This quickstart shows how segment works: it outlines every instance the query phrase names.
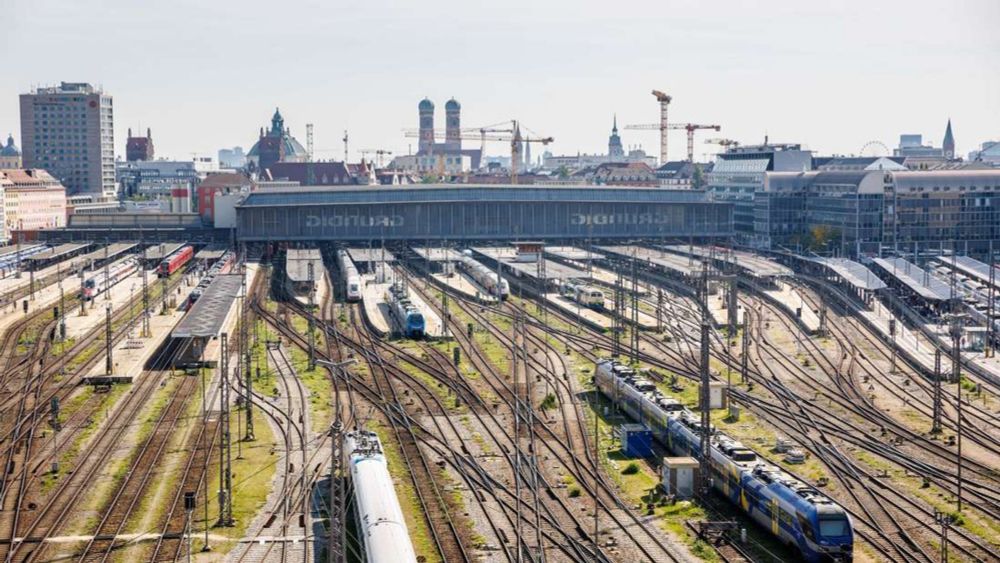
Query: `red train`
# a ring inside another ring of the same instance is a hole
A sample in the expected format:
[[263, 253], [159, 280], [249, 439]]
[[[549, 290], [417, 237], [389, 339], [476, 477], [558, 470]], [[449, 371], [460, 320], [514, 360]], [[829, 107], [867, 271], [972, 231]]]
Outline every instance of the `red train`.
[[163, 259], [157, 269], [158, 277], [168, 277], [189, 262], [194, 255], [194, 249], [190, 246], [185, 246]]

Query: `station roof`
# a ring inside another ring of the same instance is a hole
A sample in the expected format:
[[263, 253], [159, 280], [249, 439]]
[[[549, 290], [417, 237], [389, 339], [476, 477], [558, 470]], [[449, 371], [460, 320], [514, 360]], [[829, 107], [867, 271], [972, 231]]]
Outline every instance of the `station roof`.
[[886, 284], [881, 279], [865, 266], [857, 262], [841, 258], [829, 258], [820, 257], [811, 259], [815, 262], [822, 264], [856, 288], [873, 291], [885, 288]]
[[[525, 262], [514, 261], [517, 252], [511, 248], [483, 247], [475, 247], [473, 251], [502, 262], [505, 268], [515, 271], [532, 279], [538, 279], [538, 265], [537, 261]], [[591, 277], [587, 273], [579, 269], [546, 259], [544, 262], [545, 266], [544, 279], [577, 279]]]
[[916, 265], [902, 258], [875, 258], [874, 262], [899, 281], [907, 286], [922, 298], [929, 301], [945, 301], [951, 298], [951, 287], [928, 273]]
[[624, 257], [630, 258], [634, 255], [637, 260], [644, 261], [682, 274], [686, 276], [692, 276], [700, 272], [703, 266], [701, 260], [690, 256], [681, 256], [664, 252], [664, 251], [626, 245], [599, 246], [598, 249]]
[[313, 264], [313, 271], [314, 281], [320, 279], [323, 269], [322, 255], [319, 249], [288, 249], [286, 256], [286, 271], [290, 280], [294, 282], [309, 282], [309, 264]]
[[581, 261], [591, 259], [602, 259], [603, 255], [594, 252], [590, 252], [584, 249], [568, 246], [546, 246], [543, 251], [548, 254], [569, 260]]
[[348, 248], [347, 251], [353, 262], [357, 265], [361, 262], [373, 262], [377, 263], [382, 261], [389, 262], [393, 262], [396, 260], [392, 252], [387, 249], [375, 248]]
[[379, 186], [373, 187], [347, 186], [295, 187], [263, 190], [250, 193], [238, 207], [311, 206], [320, 205], [442, 202], [495, 201], [509, 202], [513, 201], [636, 202], [663, 203], [708, 203], [704, 192], [689, 190], [677, 190], [621, 186], [612, 187], [578, 186], [501, 185], [439, 185], [425, 185]]
[[452, 248], [432, 247], [413, 247], [412, 250], [422, 258], [430, 262], [458, 261], [463, 257], [462, 253]]
[[45, 251], [26, 257], [25, 260], [31, 261], [42, 262], [50, 260], [59, 259], [67, 255], [78, 251], [91, 245], [93, 243], [87, 242], [81, 243], [72, 243], [62, 244]]
[[191, 307], [187, 313], [173, 330], [171, 336], [175, 338], [210, 338], [218, 336], [232, 307], [234, 301], [237, 297], [242, 286], [243, 276], [238, 274], [220, 274], [215, 277], [198, 300]]
[[8, 256], [13, 256], [19, 251], [24, 252], [30, 249], [35, 249], [44, 245], [40, 244], [22, 244], [19, 250], [16, 244], [13, 244], [4, 248], [0, 249], [0, 258]]
[[83, 261], [88, 262], [92, 260], [101, 260], [105, 258], [114, 259], [119, 256], [132, 250], [138, 245], [135, 243], [113, 243], [113, 244], [102, 246], [96, 250], [80, 257]]
[[673, 253], [696, 256], [702, 258], [713, 258], [736, 266], [748, 272], [757, 277], [785, 277], [793, 275], [793, 271], [789, 268], [766, 258], [748, 252], [738, 251], [729, 251], [728, 249], [685, 245], [671, 245], [661, 247]]
[[200, 260], [218, 260], [223, 256], [228, 249], [227, 246], [219, 244], [212, 244], [204, 248], [196, 253], [195, 259]]
[[[966, 256], [954, 256], [954, 265], [957, 270], [987, 285], [990, 283], [990, 265]], [[953, 259], [949, 257], [938, 258], [938, 262], [950, 268], [953, 266]], [[1000, 267], [993, 267], [996, 271], [994, 281], [1000, 288]]]
[[186, 243], [180, 242], [166, 242], [151, 246], [146, 249], [145, 260], [162, 260], [182, 247]]

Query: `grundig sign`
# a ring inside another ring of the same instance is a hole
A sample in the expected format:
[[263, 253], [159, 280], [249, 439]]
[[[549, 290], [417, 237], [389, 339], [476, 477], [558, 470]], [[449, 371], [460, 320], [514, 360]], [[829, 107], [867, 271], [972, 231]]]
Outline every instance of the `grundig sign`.
[[589, 214], [571, 214], [570, 219], [571, 225], [637, 225], [648, 224], [653, 225], [674, 223], [678, 219], [661, 213], [593, 213]]
[[404, 217], [397, 215], [336, 215], [330, 216], [306, 215], [306, 228], [312, 228], [335, 227], [399, 227], [404, 224]]

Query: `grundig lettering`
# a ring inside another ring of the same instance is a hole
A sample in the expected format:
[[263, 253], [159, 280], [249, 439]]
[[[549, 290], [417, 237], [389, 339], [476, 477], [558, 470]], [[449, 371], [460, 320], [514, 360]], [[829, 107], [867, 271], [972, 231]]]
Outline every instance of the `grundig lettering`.
[[306, 215], [306, 228], [336, 227], [399, 227], [403, 225], [405, 219], [401, 216], [397, 215], [388, 216], [384, 215], [365, 216], [361, 215], [336, 215], [328, 216]]
[[665, 224], [669, 224], [677, 220], [666, 215], [658, 213], [595, 213], [591, 214], [571, 214], [571, 225], [635, 225], [650, 224], [654, 225]]

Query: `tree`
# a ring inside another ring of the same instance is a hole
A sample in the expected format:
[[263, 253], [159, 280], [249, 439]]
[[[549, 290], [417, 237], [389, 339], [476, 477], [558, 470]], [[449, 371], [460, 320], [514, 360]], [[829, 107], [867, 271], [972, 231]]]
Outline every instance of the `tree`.
[[706, 185], [706, 181], [704, 176], [704, 172], [699, 164], [694, 164], [694, 169], [692, 175], [692, 189], [702, 189]]

